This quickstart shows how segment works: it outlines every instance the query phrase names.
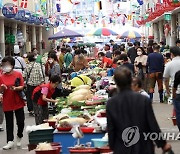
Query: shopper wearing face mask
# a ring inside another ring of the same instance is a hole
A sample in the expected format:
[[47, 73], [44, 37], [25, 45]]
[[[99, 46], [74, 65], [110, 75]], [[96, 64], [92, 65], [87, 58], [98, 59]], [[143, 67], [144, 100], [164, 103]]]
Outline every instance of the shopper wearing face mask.
[[146, 72], [147, 72], [146, 69], [147, 60], [147, 56], [143, 48], [142, 47], [138, 47], [137, 50], [137, 55], [138, 55], [135, 59], [134, 65], [135, 67], [135, 72], [136, 76], [142, 80], [142, 85], [143, 89], [147, 90], [147, 86], [145, 85], [147, 85], [146, 80], [147, 82], [146, 78], [147, 80], [146, 75], [147, 77]]
[[[48, 63], [49, 63], [51, 67], [49, 71], [49, 78], [51, 78], [53, 76], [57, 76], [61, 77], [61, 69], [59, 64], [58, 61], [56, 53], [53, 52], [49, 54], [48, 59]], [[54, 93], [52, 97], [54, 100], [56, 97], [60, 97], [62, 86], [61, 82], [56, 88]]]
[[48, 62], [51, 66], [51, 69], [49, 71], [49, 78], [52, 76], [57, 75], [61, 76], [60, 65], [59, 66], [58, 61], [56, 53], [52, 53], [50, 54], [49, 54], [48, 58]]
[[[12, 56], [8, 56], [2, 59], [2, 69], [3, 73], [0, 77], [0, 93], [3, 93], [3, 102], [2, 104], [4, 113], [5, 113], [6, 126], [7, 140], [7, 145], [2, 148], [6, 150], [13, 148], [14, 144], [14, 112], [15, 114], [18, 130], [17, 133], [17, 138], [16, 143], [19, 148], [21, 145], [21, 140], [23, 136], [24, 124], [25, 117], [24, 114], [24, 108], [25, 104], [24, 100], [20, 97], [19, 92], [23, 90], [24, 86], [24, 81], [21, 73], [13, 70], [13, 69], [15, 65], [15, 61]], [[15, 83], [18, 78], [20, 82], [19, 86], [15, 86]]]

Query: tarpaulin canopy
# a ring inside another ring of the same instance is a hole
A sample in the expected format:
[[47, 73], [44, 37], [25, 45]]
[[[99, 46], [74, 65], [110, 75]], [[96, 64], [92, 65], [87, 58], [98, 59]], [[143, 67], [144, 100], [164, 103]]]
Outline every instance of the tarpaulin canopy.
[[61, 30], [47, 39], [50, 39], [48, 40], [57, 39], [69, 37], [71, 38], [76, 37], [81, 37], [85, 36], [72, 30], [70, 30], [65, 28]]

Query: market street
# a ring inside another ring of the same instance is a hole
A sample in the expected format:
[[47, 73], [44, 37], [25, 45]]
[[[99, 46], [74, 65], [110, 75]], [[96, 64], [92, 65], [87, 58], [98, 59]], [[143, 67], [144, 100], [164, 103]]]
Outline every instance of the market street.
[[180, 154], [180, 27], [180, 0], [0, 0], [0, 154], [77, 154], [167, 154]]
[[[163, 130], [161, 131], [172, 132], [177, 132], [178, 130], [176, 126], [173, 126], [172, 121], [167, 119], [170, 117], [171, 117], [173, 106], [171, 105], [155, 103], [153, 105], [155, 114], [161, 129]], [[8, 151], [2, 150], [2, 148], [6, 143], [6, 137], [5, 130], [4, 132], [0, 132], [1, 139], [0, 142], [0, 148], [1, 146], [0, 154], [11, 154], [13, 151], [13, 154], [24, 154], [28, 151], [27, 148], [28, 141], [28, 137], [26, 133], [27, 132], [24, 132], [24, 136], [22, 142], [22, 149], [24, 150], [17, 150], [16, 148], [12, 150], [6, 150]], [[179, 152], [179, 141], [170, 141], [170, 142], [175, 153], [176, 154], [180, 153]], [[29, 125], [33, 125], [34, 123], [34, 118], [29, 116], [26, 110], [26, 126]], [[156, 152], [156, 154], [160, 154], [162, 153], [161, 149], [157, 149]], [[5, 126], [4, 127], [5, 129]]]

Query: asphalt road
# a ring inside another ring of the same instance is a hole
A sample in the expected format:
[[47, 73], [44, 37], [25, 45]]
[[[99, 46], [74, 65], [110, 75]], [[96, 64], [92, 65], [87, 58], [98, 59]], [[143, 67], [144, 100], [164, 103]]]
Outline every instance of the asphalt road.
[[[153, 106], [156, 117], [159, 124], [162, 130], [162, 131], [169, 132], [178, 132], [178, 130], [176, 126], [173, 126], [172, 121], [167, 118], [171, 117], [173, 106], [171, 105], [156, 103], [154, 103]], [[22, 142], [22, 149], [18, 149], [15, 147], [14, 149], [10, 150], [2, 150], [2, 148], [6, 143], [6, 137], [5, 130], [4, 132], [0, 132], [0, 154], [25, 154], [29, 151], [27, 150], [28, 138], [27, 134], [24, 130], [24, 136]], [[179, 154], [180, 152], [180, 141], [170, 141], [168, 142], [172, 145], [173, 151], [174, 149], [175, 154]], [[27, 112], [26, 113], [26, 126], [29, 125], [33, 125], [34, 123], [34, 118], [29, 116]], [[162, 154], [162, 153], [161, 149], [156, 149], [156, 154]], [[14, 132], [16, 135], [16, 128]], [[5, 121], [4, 124], [5, 125]], [[3, 127], [5, 128], [5, 126]]]

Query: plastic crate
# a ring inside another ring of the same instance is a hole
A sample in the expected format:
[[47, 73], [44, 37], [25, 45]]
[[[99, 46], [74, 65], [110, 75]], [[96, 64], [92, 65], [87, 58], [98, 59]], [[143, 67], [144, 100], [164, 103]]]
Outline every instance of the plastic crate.
[[29, 134], [29, 144], [36, 144], [44, 142], [49, 142], [47, 143], [53, 142], [53, 133], [54, 129], [46, 129], [44, 130], [40, 130], [34, 131], [30, 133]]

